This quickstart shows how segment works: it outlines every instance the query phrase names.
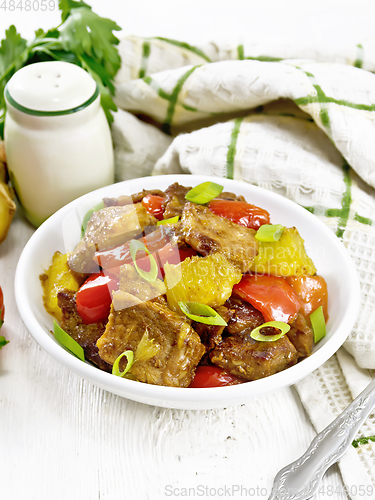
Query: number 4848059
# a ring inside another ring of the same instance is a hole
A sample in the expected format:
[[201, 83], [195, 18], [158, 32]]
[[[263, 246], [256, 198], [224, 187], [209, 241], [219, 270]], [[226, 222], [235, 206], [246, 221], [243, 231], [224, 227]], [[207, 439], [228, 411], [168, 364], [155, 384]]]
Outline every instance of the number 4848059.
[[27, 11], [25, 12], [33, 11], [35, 12], [40, 11], [44, 12], [49, 11], [54, 11], [56, 8], [56, 0], [3, 0], [2, 2], [0, 1], [0, 8], [4, 11]]

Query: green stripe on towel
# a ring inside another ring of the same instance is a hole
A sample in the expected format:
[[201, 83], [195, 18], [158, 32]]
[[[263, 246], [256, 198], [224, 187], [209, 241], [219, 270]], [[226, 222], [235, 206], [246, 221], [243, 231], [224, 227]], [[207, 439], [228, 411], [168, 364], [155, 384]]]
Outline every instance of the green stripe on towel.
[[235, 120], [233, 129], [231, 135], [230, 143], [228, 147], [226, 167], [226, 176], [229, 180], [234, 178], [234, 158], [235, 160], [237, 141], [241, 124], [244, 118], [245, 117], [240, 117]]

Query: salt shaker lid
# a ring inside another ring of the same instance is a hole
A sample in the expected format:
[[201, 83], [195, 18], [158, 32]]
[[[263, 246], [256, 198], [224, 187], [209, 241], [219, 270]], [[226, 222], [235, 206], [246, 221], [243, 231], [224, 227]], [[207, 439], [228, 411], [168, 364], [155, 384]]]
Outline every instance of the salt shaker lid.
[[31, 64], [22, 68], [14, 74], [7, 84], [5, 95], [8, 102], [15, 107], [27, 113], [34, 114], [57, 114], [76, 111], [94, 101], [99, 94], [98, 86], [92, 77], [84, 70], [75, 64], [59, 61], [51, 61]]

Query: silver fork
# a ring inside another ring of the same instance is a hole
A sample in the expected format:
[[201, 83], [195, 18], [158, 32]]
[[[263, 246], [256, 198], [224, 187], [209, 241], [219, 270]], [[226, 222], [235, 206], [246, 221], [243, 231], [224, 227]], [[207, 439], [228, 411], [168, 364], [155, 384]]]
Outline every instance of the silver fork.
[[318, 490], [321, 480], [328, 468], [341, 458], [351, 444], [357, 432], [375, 405], [375, 380], [373, 380], [364, 390], [336, 419], [314, 438], [306, 452], [298, 459], [279, 471], [275, 478], [271, 494], [268, 500], [306, 500], [312, 498]]

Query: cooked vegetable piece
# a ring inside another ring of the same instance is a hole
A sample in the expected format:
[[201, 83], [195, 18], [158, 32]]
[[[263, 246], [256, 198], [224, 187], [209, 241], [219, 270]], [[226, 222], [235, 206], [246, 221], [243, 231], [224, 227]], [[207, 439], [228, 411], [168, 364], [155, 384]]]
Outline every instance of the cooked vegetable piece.
[[160, 220], [157, 222], [157, 226], [161, 225], [170, 224], [176, 224], [179, 220], [179, 216], [177, 216], [167, 219]]
[[85, 324], [89, 324], [102, 322], [106, 322], [110, 311], [110, 307], [112, 300], [111, 292], [112, 292], [118, 288], [118, 278], [114, 275], [101, 273], [95, 273], [89, 276], [77, 292], [76, 297], [76, 301], [77, 311]]
[[[290, 326], [286, 323], [281, 322], [277, 321], [270, 321], [272, 322], [267, 322], [255, 328], [251, 333], [251, 338], [258, 341], [263, 341], [269, 342], [278, 340], [282, 337], [290, 330]], [[267, 331], [271, 331], [270, 335]]]
[[205, 204], [212, 200], [217, 196], [223, 191], [223, 186], [216, 183], [207, 181], [198, 185], [190, 190], [185, 196], [186, 200], [199, 204]]
[[185, 259], [181, 264], [175, 265], [165, 264], [164, 268], [165, 274], [165, 283], [167, 290], [167, 299], [169, 307], [174, 311], [180, 312], [179, 302], [197, 302], [214, 307], [221, 305], [228, 299], [232, 292], [233, 285], [241, 280], [242, 274], [222, 253], [217, 253], [204, 257], [193, 257]]
[[326, 328], [324, 315], [323, 313], [322, 306], [319, 306], [310, 316], [311, 323], [314, 334], [314, 340], [316, 344], [326, 336]]
[[[130, 252], [130, 241], [127, 242], [109, 249], [95, 252], [94, 257], [94, 261], [104, 269], [109, 269], [133, 262]], [[166, 246], [169, 242], [173, 241], [175, 233], [173, 228], [166, 226], [162, 226], [139, 239], [145, 244], [145, 245], [149, 251], [152, 254]], [[143, 255], [140, 251], [136, 258], [140, 259], [147, 256], [145, 251]]]
[[51, 265], [46, 272], [42, 275], [40, 277], [43, 289], [43, 300], [46, 310], [51, 314], [59, 321], [61, 320], [61, 310], [58, 305], [58, 301], [57, 296], [59, 291], [66, 289], [76, 292], [84, 279], [72, 271], [67, 264], [68, 254], [63, 254], [57, 251], [53, 256]]
[[296, 293], [302, 298], [302, 305], [301, 312], [304, 316], [308, 325], [310, 325], [310, 314], [320, 306], [322, 306], [324, 315], [326, 322], [328, 319], [328, 297], [327, 284], [322, 276], [317, 275], [315, 276], [292, 276], [286, 278], [288, 282]]
[[90, 361], [97, 365], [102, 370], [107, 371], [111, 371], [111, 367], [99, 357], [98, 350], [96, 343], [98, 339], [105, 331], [105, 323], [100, 323], [84, 324], [81, 317], [77, 313], [75, 297], [75, 292], [64, 290], [58, 293], [58, 304], [62, 312], [61, 326], [66, 333], [68, 334], [83, 348], [86, 360]]
[[[0, 181], [0, 244], [4, 241], [8, 233], [10, 226], [12, 220], [16, 210], [16, 205], [13, 199], [14, 195], [13, 190], [9, 187], [7, 183]], [[1, 161], [0, 163], [0, 170], [1, 168]]]
[[149, 194], [142, 199], [142, 205], [146, 208], [147, 212], [151, 214], [159, 221], [163, 219], [164, 209], [164, 203], [165, 199], [162, 197], [157, 195]]
[[6, 337], [4, 337], [4, 336], [0, 336], [0, 350], [3, 347], [8, 343], [10, 342], [4, 338]]
[[5, 310], [4, 303], [2, 288], [0, 286], [0, 329], [4, 321]]
[[316, 269], [312, 261], [306, 253], [304, 246], [304, 241], [299, 234], [296, 228], [285, 228], [279, 240], [274, 242], [259, 242], [259, 249], [258, 254], [253, 260], [250, 270], [253, 272], [281, 276], [289, 276], [312, 275], [316, 274]]
[[255, 236], [255, 237], [258, 241], [265, 242], [271, 242], [278, 241], [281, 237], [285, 227], [280, 224], [273, 225], [271, 224], [265, 224], [259, 228]]
[[54, 321], [54, 335], [57, 340], [73, 354], [81, 360], [81, 361], [85, 361], [85, 358], [83, 348], [69, 335]]
[[197, 322], [206, 324], [211, 325], [219, 325], [226, 326], [227, 324], [223, 318], [213, 309], [207, 305], [195, 302], [184, 302], [180, 301], [179, 304], [180, 308], [185, 315], [190, 319]]
[[297, 355], [296, 350], [286, 335], [281, 338], [273, 342], [258, 342], [252, 339], [246, 341], [240, 337], [236, 336], [231, 336], [224, 339], [222, 343], [215, 348], [210, 355], [211, 361], [218, 366], [228, 371], [232, 374], [248, 381], [260, 379], [272, 375], [285, 369], [293, 365], [297, 362]]
[[[118, 357], [115, 361], [112, 368], [112, 374], [120, 377], [124, 377], [130, 369], [133, 363], [134, 359], [134, 355], [132, 351], [128, 350], [119, 355]], [[121, 373], [119, 366], [120, 362], [123, 357], [126, 357], [127, 361], [127, 363], [125, 368]]]
[[[143, 242], [139, 240], [134, 239], [130, 241], [130, 254], [134, 265], [139, 275], [147, 281], [152, 282], [156, 280], [158, 275], [158, 265], [153, 254], [152, 256]], [[140, 251], [147, 254], [147, 256], [143, 257], [143, 260], [146, 260], [149, 265], [150, 269], [149, 271], [145, 271], [143, 268], [138, 266], [137, 261], [137, 253]]]
[[248, 272], [258, 250], [258, 243], [255, 237], [255, 230], [241, 226], [211, 212], [207, 207], [191, 203], [187, 203], [184, 208], [181, 220], [181, 225], [185, 238], [186, 242], [198, 252], [205, 256], [219, 252], [225, 256], [230, 261], [243, 273]]
[[244, 275], [241, 282], [233, 287], [233, 293], [237, 295], [251, 304], [262, 313], [266, 322], [271, 321], [280, 321], [286, 323], [293, 321], [296, 317], [299, 310], [301, 309], [302, 301], [283, 277], [263, 275]]
[[81, 237], [83, 237], [87, 227], [87, 224], [91, 217], [93, 213], [103, 208], [104, 208], [104, 203], [105, 202], [101, 201], [87, 212], [83, 218], [81, 229]]
[[243, 380], [216, 366], [208, 365], [210, 366], [198, 366], [194, 377], [192, 382], [189, 387], [192, 388], [199, 388], [220, 387], [238, 384], [243, 382]]
[[235, 223], [243, 226], [257, 230], [264, 224], [269, 224], [270, 220], [270, 215], [266, 210], [246, 202], [225, 200], [219, 199], [214, 199], [207, 205], [210, 211]]
[[141, 234], [144, 228], [151, 225], [156, 225], [156, 219], [148, 213], [141, 203], [131, 205], [107, 207], [93, 213], [87, 224], [87, 228], [84, 236], [78, 244], [73, 252], [69, 255], [69, 267], [76, 272], [85, 273], [98, 272], [98, 265], [94, 262], [93, 257], [96, 251], [105, 250], [114, 247], [132, 239]]
[[[126, 350], [132, 350], [135, 354], [135, 360], [129, 372], [140, 381], [152, 384], [179, 387], [188, 387], [194, 375], [195, 369], [205, 351], [204, 347], [195, 331], [191, 327], [184, 317], [173, 312], [163, 305], [155, 301], [144, 302], [125, 292], [119, 291], [114, 293], [113, 304], [106, 330], [102, 337], [98, 340], [97, 344], [101, 358], [110, 364], [114, 363], [117, 357]], [[137, 349], [142, 339], [147, 331], [147, 338], [143, 340], [142, 353], [137, 353]], [[124, 307], [119, 310], [118, 306]]]

